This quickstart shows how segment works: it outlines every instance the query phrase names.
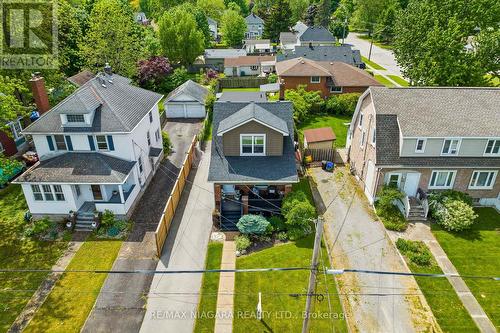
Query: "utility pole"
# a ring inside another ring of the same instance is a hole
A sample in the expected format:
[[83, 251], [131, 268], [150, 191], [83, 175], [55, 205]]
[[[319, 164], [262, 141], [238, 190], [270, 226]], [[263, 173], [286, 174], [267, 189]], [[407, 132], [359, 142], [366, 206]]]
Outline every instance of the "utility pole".
[[343, 26], [342, 42], [343, 45], [345, 42], [345, 31], [347, 23], [347, 18], [345, 18]]
[[368, 60], [371, 60], [371, 56], [373, 43], [374, 39], [373, 33], [372, 33], [370, 45], [369, 54]]
[[311, 265], [311, 269], [309, 282], [307, 294], [306, 305], [302, 329], [302, 333], [308, 333], [308, 328], [311, 305], [312, 300], [315, 289], [319, 255], [320, 253], [322, 236], [323, 228], [323, 221], [322, 217], [318, 217], [316, 225], [316, 231], [314, 243], [313, 253]]

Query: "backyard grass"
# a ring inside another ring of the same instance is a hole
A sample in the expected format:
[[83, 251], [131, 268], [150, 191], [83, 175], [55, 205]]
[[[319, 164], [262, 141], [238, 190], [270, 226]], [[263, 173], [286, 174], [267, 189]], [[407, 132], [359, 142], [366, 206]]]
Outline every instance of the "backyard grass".
[[378, 64], [374, 62], [363, 56], [362, 57], [362, 61], [374, 69], [379, 70], [385, 70], [385, 68]]
[[[218, 287], [220, 274], [218, 273], [204, 273], [203, 278], [199, 303], [198, 308], [198, 315], [195, 325], [194, 332], [199, 333], [204, 333], [213, 332], [215, 323], [215, 316], [204, 316], [204, 314], [211, 314], [216, 312]], [[219, 269], [221, 264], [223, 243], [219, 242], [210, 242], [208, 246], [205, 265], [206, 269]]]
[[[479, 331], [477, 327], [454, 290], [452, 286], [446, 278], [438, 278], [418, 277], [415, 278], [431, 309], [435, 317], [443, 332], [448, 332], [452, 333], [457, 332], [470, 333]], [[422, 266], [415, 263], [409, 259], [411, 254], [400, 249], [410, 269], [414, 273], [420, 273], [441, 274], [443, 273], [435, 261], [425, 244], [421, 245], [425, 247], [427, 253], [432, 258], [430, 266]]]
[[[57, 283], [24, 332], [80, 332], [81, 329], [94, 304], [102, 286], [108, 274], [90, 273], [65, 273]], [[80, 248], [66, 269], [71, 270], [110, 270], [123, 241], [117, 240], [101, 240], [89, 238]]]
[[[4, 269], [50, 269], [62, 254], [67, 247], [67, 241], [40, 241], [22, 237], [24, 221], [23, 216], [27, 207], [20, 185], [10, 185], [5, 189], [1, 190], [0, 195], [0, 267]], [[0, 273], [0, 331], [7, 331], [43, 280], [47, 277], [48, 273]], [[23, 290], [19, 292], [9, 292], [10, 289]]]
[[303, 139], [303, 130], [308, 129], [318, 128], [325, 127], [331, 127], [334, 132], [336, 136], [335, 146], [338, 148], [342, 148], [345, 147], [348, 128], [348, 125], [344, 125], [351, 122], [351, 117], [349, 116], [318, 115], [315, 114], [310, 116], [297, 125], [299, 133], [299, 139], [302, 143]]
[[[477, 208], [475, 210], [478, 215], [478, 219], [471, 229], [460, 233], [454, 233], [443, 230], [436, 223], [432, 224], [432, 231], [449, 258], [461, 275], [500, 276], [500, 214], [492, 208]], [[500, 285], [499, 281], [483, 279], [469, 279], [465, 278], [464, 280], [495, 326], [500, 332], [500, 309], [499, 305]]]
[[260, 90], [260, 88], [224, 88], [222, 92], [226, 92], [230, 91], [237, 92], [259, 92]]
[[388, 79], [381, 75], [375, 74], [374, 77], [377, 81], [383, 84], [384, 86], [389, 87], [394, 87], [395, 85], [390, 81]]
[[403, 87], [407, 87], [409, 86], [409, 82], [405, 80], [399, 76], [395, 75], [386, 75], [390, 78], [397, 83]]
[[298, 183], [296, 183], [292, 184], [292, 190], [295, 191], [302, 191], [307, 197], [311, 205], [315, 206], [315, 204], [309, 182], [309, 178], [305, 177], [301, 178]]
[[[236, 274], [234, 306], [235, 315], [233, 325], [233, 332], [301, 332], [303, 318], [302, 314], [304, 310], [309, 276], [309, 271], [268, 272], [252, 272]], [[312, 254], [313, 242], [313, 234], [301, 240], [279, 245], [237, 258], [236, 265], [238, 269], [274, 267], [302, 267], [309, 266]], [[318, 274], [316, 293], [324, 295], [313, 299], [313, 315], [310, 321], [310, 332], [347, 332], [346, 322], [343, 316], [342, 308], [337, 294], [333, 277], [324, 275]], [[259, 321], [255, 317], [259, 291], [262, 293], [262, 300], [263, 320]], [[329, 267], [326, 251], [323, 247], [322, 258], [324, 264]], [[317, 318], [321, 314], [326, 315], [322, 318]], [[330, 302], [326, 294], [330, 294]]]

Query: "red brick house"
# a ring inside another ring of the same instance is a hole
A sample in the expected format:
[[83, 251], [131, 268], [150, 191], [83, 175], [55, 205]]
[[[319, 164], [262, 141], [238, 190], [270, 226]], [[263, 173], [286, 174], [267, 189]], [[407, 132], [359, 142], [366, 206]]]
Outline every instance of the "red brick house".
[[300, 85], [305, 85], [307, 91], [319, 91], [322, 97], [326, 98], [333, 94], [352, 93], [363, 93], [369, 86], [383, 86], [366, 72], [358, 68], [342, 62], [335, 62], [315, 61], [301, 57], [283, 61], [276, 63], [276, 72], [285, 89], [295, 89]]

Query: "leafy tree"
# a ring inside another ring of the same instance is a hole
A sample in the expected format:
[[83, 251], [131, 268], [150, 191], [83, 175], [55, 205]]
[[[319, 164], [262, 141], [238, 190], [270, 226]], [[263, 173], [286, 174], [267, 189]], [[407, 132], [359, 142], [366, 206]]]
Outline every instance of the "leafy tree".
[[291, 12], [291, 20], [294, 24], [298, 21], [302, 19], [311, 1], [307, 0], [289, 0], [289, 4]]
[[187, 71], [184, 67], [179, 67], [174, 70], [172, 74], [167, 77], [163, 82], [162, 87], [161, 89], [166, 92], [169, 92], [173, 90], [184, 83], [189, 80], [189, 75]]
[[294, 240], [301, 238], [310, 233], [312, 229], [311, 224], [312, 220], [316, 217], [316, 211], [315, 209], [308, 200], [306, 195], [301, 191], [295, 191], [288, 194], [284, 199], [282, 205], [282, 213], [285, 218], [287, 233], [289, 239]]
[[397, 13], [399, 9], [399, 2], [393, 2], [387, 7], [383, 11], [376, 26], [375, 25], [374, 37], [379, 40], [386, 41], [392, 41], [394, 34], [394, 26], [396, 19]]
[[25, 85], [21, 80], [13, 78], [0, 75], [0, 121], [2, 126], [10, 121], [15, 119], [21, 115], [25, 115], [28, 113], [28, 109], [22, 101], [22, 95], [28, 92], [28, 90]]
[[269, 39], [273, 42], [278, 42], [280, 33], [285, 31], [289, 31], [292, 25], [290, 8], [287, 0], [276, 0], [276, 1], [271, 8], [269, 15], [266, 18], [264, 22], [264, 31], [263, 36]]
[[[394, 53], [404, 75], [417, 85], [462, 86], [480, 86], [486, 84], [485, 75], [489, 73], [498, 73], [500, 69], [499, 55], [500, 49], [498, 20], [499, 14], [499, 8], [494, 0], [486, 0], [470, 2], [465, 0], [410, 0], [408, 7], [397, 16], [395, 27]], [[472, 40], [473, 50], [465, 49], [468, 40]]]
[[[137, 61], [141, 58], [142, 46], [136, 25], [131, 14], [131, 8], [127, 8], [120, 0], [98, 0], [93, 7], [89, 19], [89, 28], [84, 40], [80, 43], [81, 56], [86, 61], [85, 65], [93, 70], [102, 69], [106, 62], [109, 62], [115, 71], [126, 76], [133, 76], [136, 70]], [[113, 24], [110, 24], [110, 16], [112, 19]]]
[[307, 9], [307, 10], [304, 16], [304, 23], [309, 26], [314, 26], [316, 18], [317, 12], [317, 5], [315, 4], [311, 4]]
[[198, 30], [203, 33], [205, 46], [210, 46], [212, 38], [208, 23], [208, 19], [203, 10], [195, 5], [191, 3], [187, 2], [175, 7], [175, 10], [184, 9], [193, 15], [196, 21], [197, 26]]
[[237, 227], [240, 232], [244, 234], [261, 234], [265, 233], [270, 224], [263, 216], [259, 215], [248, 214], [241, 217], [237, 223]]
[[269, 14], [275, 0], [255, 0], [252, 2], [253, 6], [250, 11], [264, 20], [266, 20]]
[[246, 23], [244, 18], [236, 11], [232, 9], [227, 9], [224, 13], [221, 20], [221, 30], [222, 40], [230, 46], [240, 46], [245, 35], [246, 29]]
[[224, 2], [227, 8], [229, 8], [229, 5], [231, 2], [236, 4], [240, 9], [241, 10], [240, 12], [242, 16], [247, 16], [249, 12], [248, 6], [246, 0], [224, 0]]
[[355, 8], [352, 20], [352, 24], [356, 29], [368, 31], [370, 36], [374, 30], [375, 25], [377, 24], [382, 13], [388, 5], [390, 1], [384, 0], [357, 0], [355, 3]]
[[205, 14], [206, 16], [211, 18], [218, 22], [219, 22], [225, 9], [225, 5], [224, 0], [197, 0], [196, 4]]
[[162, 49], [162, 53], [168, 57], [173, 62], [179, 62], [186, 66], [192, 64], [197, 57], [204, 52], [204, 34], [198, 29], [195, 16], [184, 8], [181, 7], [164, 13], [159, 21], [159, 30], [160, 44]]
[[318, 112], [322, 109], [324, 105], [324, 101], [319, 91], [306, 91], [304, 85], [299, 85], [297, 89], [289, 89], [285, 91], [285, 99], [292, 102], [294, 107], [294, 119], [299, 122], [306, 118], [307, 115], [314, 112]]
[[82, 63], [81, 54], [78, 49], [78, 44], [83, 37], [81, 24], [80, 20], [83, 14], [81, 9], [72, 6], [65, 0], [59, 0], [57, 8], [58, 12], [58, 43], [59, 55], [58, 53], [59, 68], [68, 76], [74, 75], [80, 70]]
[[156, 90], [163, 81], [172, 71], [170, 64], [167, 58], [158, 56], [154, 56], [146, 60], [139, 61], [139, 66], [138, 77], [139, 83], [142, 87]]
[[317, 13], [315, 19], [315, 23], [317, 26], [321, 26], [327, 28], [328, 28], [331, 20], [332, 5], [331, 0], [320, 0], [317, 9]]
[[358, 93], [344, 93], [346, 94], [334, 95], [330, 96], [326, 101], [325, 105], [327, 112], [338, 115], [348, 115], [353, 116], [360, 94]]

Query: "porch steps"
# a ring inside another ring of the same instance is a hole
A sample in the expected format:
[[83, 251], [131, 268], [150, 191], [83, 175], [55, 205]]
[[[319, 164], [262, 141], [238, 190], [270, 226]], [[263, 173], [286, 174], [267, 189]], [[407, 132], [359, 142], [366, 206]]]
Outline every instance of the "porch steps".
[[428, 220], [425, 216], [424, 212], [424, 208], [419, 204], [414, 202], [410, 202], [410, 209], [408, 219], [408, 221], [413, 222], [424, 222]]
[[82, 213], [78, 213], [76, 220], [75, 226], [75, 230], [78, 231], [92, 231], [95, 229], [92, 227], [92, 223], [94, 220], [94, 214], [89, 212], [80, 212]]
[[226, 212], [222, 212], [222, 216], [220, 218], [221, 231], [238, 231], [238, 229], [236, 225], [239, 220], [242, 216], [240, 211], [224, 211]]

